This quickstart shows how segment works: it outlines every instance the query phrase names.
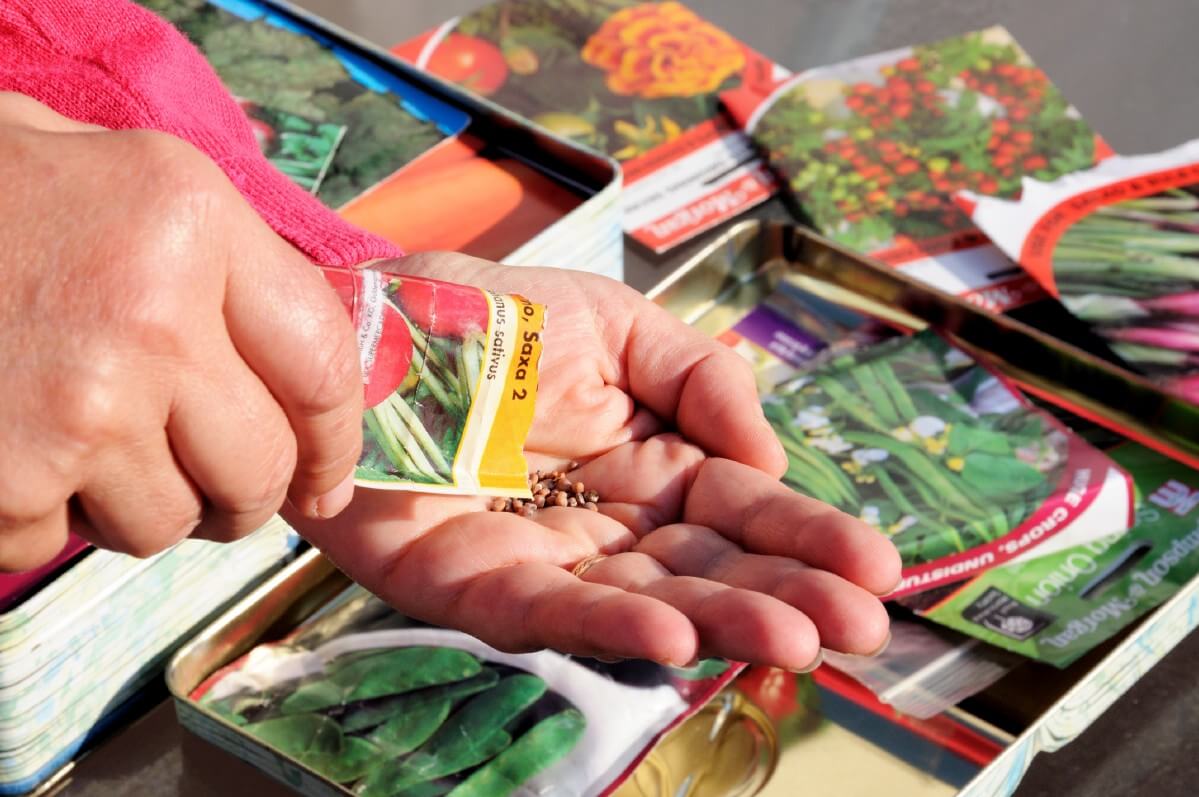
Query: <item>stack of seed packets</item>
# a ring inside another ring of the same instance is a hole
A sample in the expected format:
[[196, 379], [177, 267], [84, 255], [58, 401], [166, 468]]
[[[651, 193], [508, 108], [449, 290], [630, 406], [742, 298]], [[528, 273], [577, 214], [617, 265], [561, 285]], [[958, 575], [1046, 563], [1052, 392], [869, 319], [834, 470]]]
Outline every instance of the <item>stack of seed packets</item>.
[[290, 557], [299, 539], [278, 517], [250, 537], [231, 545], [189, 540], [145, 560], [102, 550], [74, 550], [74, 559], [50, 579], [11, 594], [0, 618], [0, 794], [21, 794], [36, 787], [75, 754], [95, 731], [117, 716], [145, 685], [158, 678], [167, 655], [222, 607]]

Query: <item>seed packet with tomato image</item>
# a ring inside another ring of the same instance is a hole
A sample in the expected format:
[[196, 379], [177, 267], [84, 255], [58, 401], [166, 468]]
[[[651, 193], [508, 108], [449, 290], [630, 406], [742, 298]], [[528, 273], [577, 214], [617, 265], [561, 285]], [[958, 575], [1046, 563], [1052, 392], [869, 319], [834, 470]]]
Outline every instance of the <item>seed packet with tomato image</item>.
[[552, 132], [608, 154], [620, 161], [624, 171], [625, 233], [655, 252], [662, 252], [767, 199], [775, 190], [773, 181], [742, 132], [732, 127], [718, 109], [720, 91], [780, 79], [786, 72], [679, 3], [630, 0], [583, 3], [572, 0], [507, 0], [488, 5], [393, 48], [397, 56], [521, 115]]
[[857, 349], [803, 372], [764, 395], [763, 409], [788, 454], [789, 466], [782, 480], [790, 487], [854, 515], [890, 538], [900, 552], [904, 577], [891, 597], [897, 598], [957, 582], [1052, 541], [1079, 543], [1128, 529], [1133, 498], [1129, 476], [1106, 455], [1031, 404], [995, 374], [930, 331]]
[[1035, 284], [987, 241], [954, 202], [953, 193], [964, 188], [1001, 196], [1017, 195], [1024, 175], [1047, 179], [1090, 166], [1111, 152], [1003, 28], [996, 27], [920, 46], [904, 48], [806, 72], [760, 93], [740, 90], [724, 94], [727, 110], [748, 132], [783, 181], [802, 214], [823, 234], [948, 292], [995, 310], [1006, 310], [1044, 296]]
[[528, 471], [522, 449], [534, 416], [545, 309], [518, 296], [496, 294], [482, 289], [374, 270], [322, 269], [350, 312], [357, 330], [365, 392], [364, 447], [356, 474], [358, 484], [369, 487], [439, 493], [528, 497]]
[[1026, 180], [1021, 198], [1012, 201], [963, 191], [960, 202], [980, 228], [1007, 254], [1018, 261], [1046, 290], [1108, 342], [1110, 349], [1130, 366], [1191, 401], [1199, 403], [1199, 139], [1158, 154], [1111, 158], [1093, 168], [1072, 173], [1052, 181]]
[[347, 130], [344, 125], [318, 121], [285, 111], [260, 105], [249, 100], [239, 99], [239, 103], [248, 116], [256, 138], [264, 154], [276, 168], [309, 193], [316, 194], [332, 163], [337, 150]]

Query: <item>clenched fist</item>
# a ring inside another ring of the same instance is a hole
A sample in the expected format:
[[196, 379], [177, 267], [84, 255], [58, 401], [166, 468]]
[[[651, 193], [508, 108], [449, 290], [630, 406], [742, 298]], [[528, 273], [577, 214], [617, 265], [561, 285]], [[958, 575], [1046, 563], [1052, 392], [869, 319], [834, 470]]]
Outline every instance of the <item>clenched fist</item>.
[[299, 515], [330, 517], [351, 500], [353, 468], [361, 447], [362, 387], [356, 343], [348, 314], [316, 269], [263, 222], [214, 163], [185, 142], [157, 132], [107, 130], [74, 122], [19, 94], [0, 94], [0, 350], [0, 569], [26, 569], [50, 560], [64, 545], [69, 524], [96, 545], [141, 556], [158, 551], [189, 535], [227, 541], [256, 529], [288, 500]]

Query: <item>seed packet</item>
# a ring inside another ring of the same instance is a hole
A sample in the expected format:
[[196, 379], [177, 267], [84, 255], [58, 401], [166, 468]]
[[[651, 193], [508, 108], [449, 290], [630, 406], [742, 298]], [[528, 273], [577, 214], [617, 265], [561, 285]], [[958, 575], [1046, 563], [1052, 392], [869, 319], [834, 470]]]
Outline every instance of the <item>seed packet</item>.
[[1110, 456], [1131, 474], [1137, 489], [1135, 524], [1127, 533], [1114, 532], [1074, 545], [1036, 549], [938, 596], [937, 602], [919, 607], [922, 616], [1005, 649], [1060, 667], [1067, 666], [1169, 598], [1199, 572], [1199, 473], [1143, 446], [1128, 443], [1109, 451]]
[[378, 488], [459, 494], [528, 497], [528, 470], [522, 449], [533, 419], [545, 309], [516, 295], [501, 295], [477, 288], [374, 270], [321, 269], [350, 311], [357, 331], [365, 394], [364, 449], [356, 471], [357, 484]]
[[318, 123], [331, 124], [346, 130], [315, 192], [319, 200], [337, 209], [450, 136], [460, 133], [470, 120], [466, 113], [416, 89], [395, 74], [369, 62], [331, 41], [328, 36], [291, 16], [282, 14], [264, 0], [137, 0], [172, 23], [199, 48], [232, 94], [278, 114], [288, 114]]
[[1132, 487], [1126, 474], [1106, 456], [1023, 399], [999, 377], [930, 331], [865, 347], [803, 372], [763, 397], [763, 409], [788, 453], [789, 467], [783, 481], [793, 488], [857, 516], [893, 540], [903, 559], [903, 579], [893, 598], [955, 582], [1007, 561], [1050, 540], [1088, 540], [1127, 529], [1132, 503]]
[[[245, 735], [337, 786], [319, 791], [372, 796], [448, 794], [458, 797], [501, 797], [512, 793], [594, 796], [605, 792], [629, 772], [663, 732], [700, 707], [735, 675], [735, 667], [715, 659], [681, 671], [644, 662], [602, 663], [547, 651], [525, 654], [505, 654], [459, 632], [421, 625], [393, 612], [358, 587], [351, 587], [328, 608], [280, 641], [262, 644], [204, 681], [189, 697], [235, 726]], [[244, 756], [250, 743], [242, 737], [235, 748]]]
[[493, 2], [393, 48], [399, 57], [488, 99], [550, 131], [620, 160], [624, 175], [625, 232], [649, 249], [660, 253], [766, 200], [774, 191], [774, 181], [756, 157], [746, 136], [725, 120], [717, 105], [720, 91], [786, 75], [785, 71], [679, 3], [625, 0], [585, 3], [574, 0], [508, 0]]
[[1158, 154], [1111, 158], [1093, 168], [1072, 173], [1051, 181], [1025, 180], [1022, 196], [1017, 201], [963, 192], [961, 202], [997, 246], [1020, 263], [1050, 294], [1060, 299], [1073, 314], [1091, 326], [1127, 364], [1191, 400], [1199, 402], [1199, 143], [1199, 139]]
[[332, 163], [335, 154], [347, 130], [346, 126], [317, 121], [289, 112], [262, 106], [249, 100], [239, 99], [239, 103], [249, 119], [254, 134], [264, 154], [272, 164], [298, 185], [313, 195], [317, 192]]
[[903, 48], [805, 72], [757, 92], [739, 88], [723, 95], [728, 111], [748, 132], [778, 174], [803, 215], [823, 234], [937, 287], [993, 309], [1004, 310], [1043, 296], [1033, 283], [985, 239], [953, 201], [953, 192], [966, 187], [1006, 197], [1019, 192], [1022, 175], [1049, 178], [1092, 165], [1110, 151], [1004, 29], [995, 27], [921, 46]]
[[824, 663], [850, 676], [867, 688], [882, 702], [905, 714], [920, 719], [928, 719], [993, 685], [1023, 661], [1022, 657], [1008, 651], [982, 644], [976, 639], [909, 618], [892, 617], [890, 628], [891, 639], [886, 648], [876, 656], [861, 656], [825, 651]]

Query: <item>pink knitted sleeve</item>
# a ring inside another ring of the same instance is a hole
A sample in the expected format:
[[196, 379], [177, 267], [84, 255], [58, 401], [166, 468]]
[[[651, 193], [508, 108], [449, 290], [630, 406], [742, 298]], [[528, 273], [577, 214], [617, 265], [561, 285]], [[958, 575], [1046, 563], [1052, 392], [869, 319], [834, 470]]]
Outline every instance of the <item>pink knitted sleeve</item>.
[[392, 244], [348, 224], [277, 171], [262, 154], [244, 114], [199, 52], [167, 22], [127, 0], [1, 0], [0, 5], [0, 91], [13, 91], [30, 96], [69, 118], [113, 129], [156, 129], [189, 141], [213, 159], [272, 228], [319, 264], [348, 265], [401, 253]]

